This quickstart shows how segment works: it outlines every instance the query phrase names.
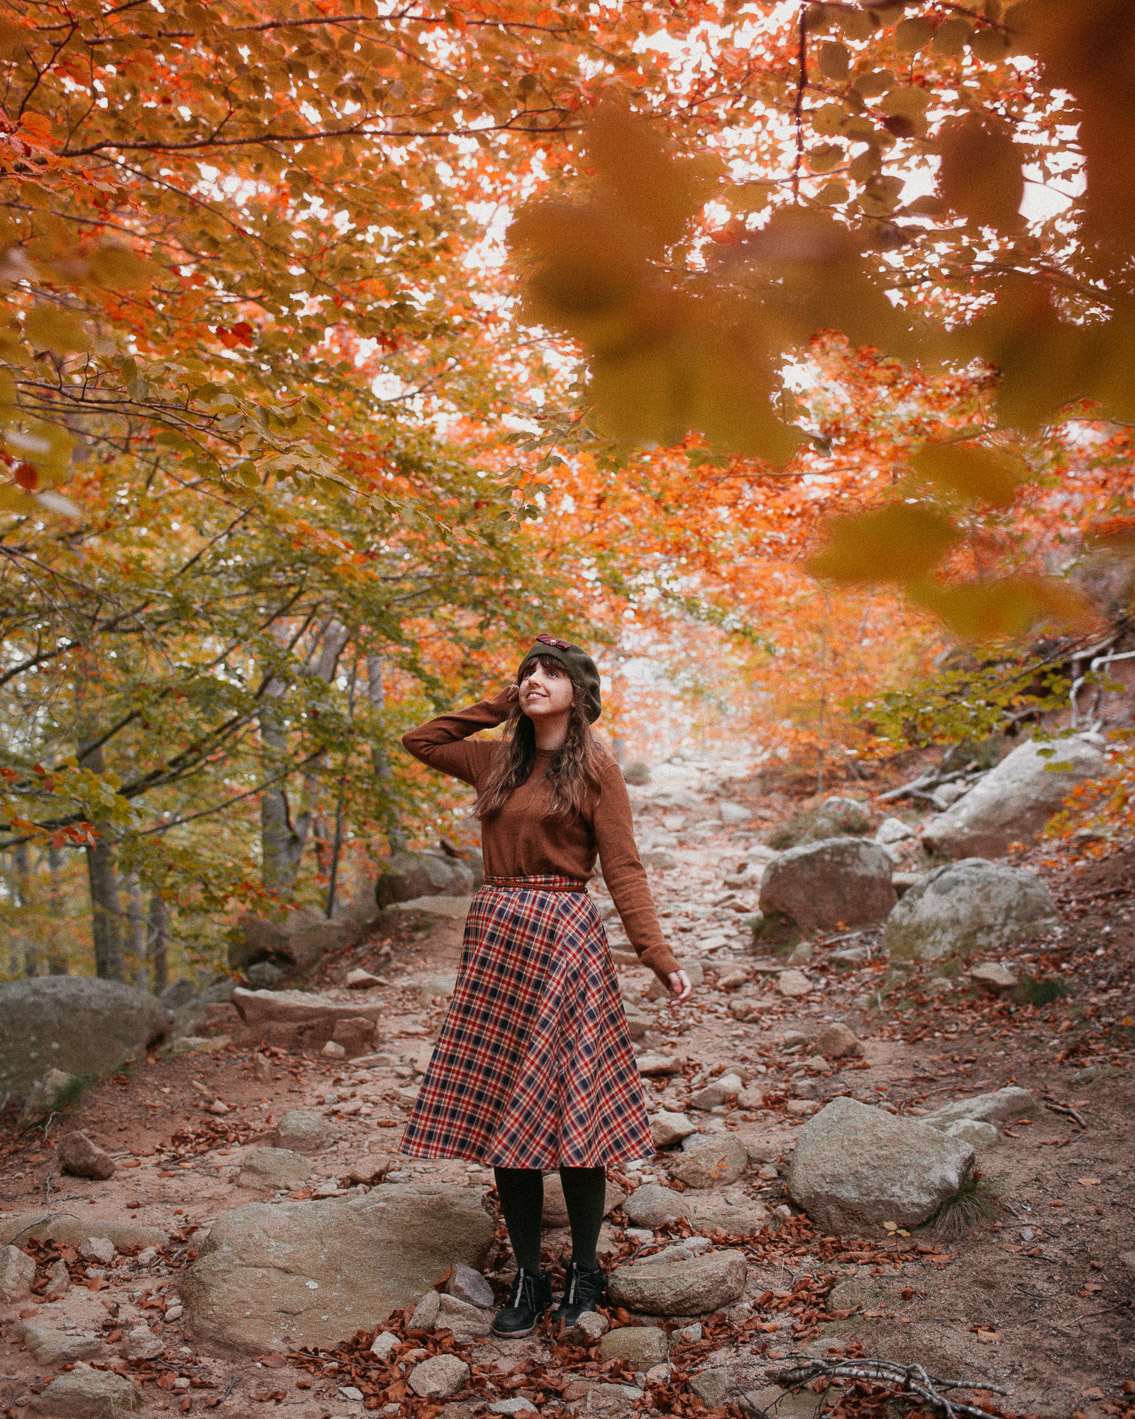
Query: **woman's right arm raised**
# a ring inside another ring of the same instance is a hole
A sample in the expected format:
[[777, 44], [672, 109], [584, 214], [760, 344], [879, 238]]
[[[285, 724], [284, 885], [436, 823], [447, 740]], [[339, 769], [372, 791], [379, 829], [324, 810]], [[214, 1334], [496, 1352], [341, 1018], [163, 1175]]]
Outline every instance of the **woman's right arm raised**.
[[416, 758], [429, 766], [476, 786], [494, 752], [494, 745], [483, 741], [471, 741], [469, 737], [479, 731], [499, 725], [507, 718], [517, 694], [517, 685], [510, 685], [493, 699], [487, 699], [465, 709], [437, 717], [407, 732], [402, 738], [403, 746]]

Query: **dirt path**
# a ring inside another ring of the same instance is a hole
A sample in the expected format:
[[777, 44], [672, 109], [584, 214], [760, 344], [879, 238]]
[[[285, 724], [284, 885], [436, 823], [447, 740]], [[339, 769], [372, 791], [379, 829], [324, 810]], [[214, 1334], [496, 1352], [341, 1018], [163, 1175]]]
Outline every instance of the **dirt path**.
[[[621, 964], [626, 995], [654, 1017], [642, 1046], [685, 1057], [681, 1075], [648, 1081], [651, 1098], [680, 1108], [705, 1080], [730, 1068], [764, 1096], [759, 1106], [694, 1114], [705, 1132], [741, 1130], [768, 1160], [723, 1191], [729, 1203], [768, 1208], [771, 1222], [759, 1236], [732, 1239], [750, 1255], [750, 1280], [743, 1300], [671, 1350], [671, 1370], [648, 1377], [641, 1413], [699, 1413], [687, 1377], [743, 1351], [754, 1391], [793, 1353], [826, 1354], [832, 1346], [1002, 1387], [1008, 1396], [980, 1402], [1011, 1414], [1135, 1416], [1133, 1054], [1135, 852], [1079, 873], [1048, 865], [1069, 923], [1052, 941], [1005, 958], [1023, 978], [1067, 977], [1075, 992], [1039, 1007], [984, 995], [960, 979], [942, 986], [917, 970], [896, 975], [878, 958], [877, 933], [814, 946], [803, 967], [811, 987], [800, 999], [780, 996], [771, 972], [725, 990], [735, 972], [752, 964], [746, 920], [756, 904], [756, 886], [744, 879], [782, 805], [721, 784], [753, 817], [725, 827], [704, 777], [682, 807], [639, 794], [639, 825], [661, 914], [679, 953], [699, 962], [706, 977], [689, 1005], [676, 1011], [643, 996], [650, 974]], [[60, 1297], [0, 1308], [0, 1411], [18, 1416], [59, 1365], [37, 1362], [15, 1338], [18, 1325], [31, 1318], [98, 1342], [91, 1359], [141, 1380], [149, 1412], [258, 1414], [260, 1395], [301, 1419], [344, 1419], [369, 1412], [342, 1389], [348, 1372], [235, 1358], [199, 1345], [183, 1326], [178, 1276], [217, 1215], [260, 1196], [236, 1185], [244, 1145], [265, 1138], [282, 1112], [301, 1106], [323, 1112], [344, 1130], [341, 1142], [314, 1157], [316, 1178], [290, 1195], [340, 1196], [362, 1156], [393, 1151], [445, 1006], [437, 993], [458, 964], [460, 923], [423, 919], [385, 958], [378, 938], [327, 966], [332, 984], [357, 963], [383, 974], [389, 1007], [376, 1062], [369, 1065], [256, 1051], [238, 1040], [214, 1052], [141, 1062], [94, 1089], [48, 1131], [4, 1141], [1, 1230], [40, 1211], [65, 1211], [97, 1233], [97, 1220], [162, 1229], [172, 1240], [152, 1253], [126, 1240], [110, 1265], [62, 1249], [72, 1283]], [[840, 1092], [915, 1116], [951, 1099], [1013, 1084], [1033, 1090], [1038, 1106], [979, 1159], [992, 1208], [953, 1236], [917, 1233], [863, 1244], [823, 1237], [785, 1206], [784, 1161], [807, 1115]], [[445, 1406], [454, 1419], [502, 1396], [593, 1409], [592, 1382], [631, 1377], [538, 1335], [531, 1341], [458, 1347], [480, 1365], [479, 1395]], [[62, 1128], [81, 1128], [113, 1152], [119, 1170], [105, 1183], [56, 1175], [53, 1139]], [[387, 1181], [424, 1177], [487, 1189], [492, 1175], [476, 1165], [396, 1160]], [[864, 1043], [862, 1057], [820, 1065], [807, 1040], [835, 1019], [847, 1022]], [[164, 1348], [152, 1361], [123, 1359], [125, 1336], [148, 1323]], [[613, 1260], [651, 1247], [626, 1235], [617, 1212], [604, 1237]], [[615, 1175], [626, 1186], [667, 1177], [665, 1156]], [[377, 1405], [383, 1414], [438, 1412], [407, 1397]], [[880, 1401], [844, 1401], [843, 1414], [884, 1413]], [[810, 1414], [821, 1396], [805, 1394], [777, 1412]], [[568, 1238], [548, 1232], [549, 1264], [559, 1262]], [[833, 952], [863, 947], [865, 959], [836, 965]], [[39, 1248], [40, 1286], [59, 1248]], [[498, 1244], [489, 1269], [499, 1279], [509, 1258]], [[689, 1232], [679, 1223], [658, 1238]]]

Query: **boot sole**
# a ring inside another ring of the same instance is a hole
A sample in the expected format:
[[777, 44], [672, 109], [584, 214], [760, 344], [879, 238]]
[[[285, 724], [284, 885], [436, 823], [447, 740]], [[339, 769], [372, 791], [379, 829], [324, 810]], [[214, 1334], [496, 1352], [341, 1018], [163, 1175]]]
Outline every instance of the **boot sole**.
[[537, 1328], [537, 1322], [525, 1329], [516, 1330], [500, 1331], [493, 1327], [490, 1328], [490, 1334], [496, 1338], [504, 1339], [523, 1338], [533, 1334]]

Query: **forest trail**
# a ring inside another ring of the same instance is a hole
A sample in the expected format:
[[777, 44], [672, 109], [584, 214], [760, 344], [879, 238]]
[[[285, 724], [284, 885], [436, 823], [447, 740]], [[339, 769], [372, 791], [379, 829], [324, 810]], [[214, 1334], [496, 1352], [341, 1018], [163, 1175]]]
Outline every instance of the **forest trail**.
[[[757, 889], [722, 885], [754, 852], [787, 805], [738, 780], [675, 808], [636, 795], [639, 837], [652, 861], [652, 889], [678, 955], [701, 964], [705, 978], [684, 1008], [641, 998], [653, 977], [623, 960], [621, 932], [610, 928], [625, 994], [655, 1018], [640, 1046], [683, 1059], [681, 1074], [647, 1080], [648, 1099], [687, 1108], [689, 1092], [728, 1067], [764, 1094], [761, 1106], [690, 1113], [704, 1131], [740, 1131], [767, 1159], [721, 1190], [723, 1203], [769, 1209], [770, 1223], [760, 1234], [729, 1241], [747, 1252], [750, 1275], [743, 1299], [704, 1324], [701, 1339], [673, 1339], [668, 1371], [651, 1371], [640, 1413], [688, 1412], [690, 1376], [744, 1355], [747, 1387], [758, 1392], [789, 1354], [840, 1348], [1002, 1388], [1006, 1397], [977, 1400], [991, 1411], [1049, 1416], [1130, 1414], [1135, 1403], [1135, 1327], [1132, 1314], [1132, 1061], [1099, 1026], [1131, 1009], [1132, 850], [1079, 873], [1048, 867], [1068, 923], [1059, 940], [1003, 957], [1024, 978], [1066, 973], [1076, 993], [1040, 1008], [981, 993], [962, 978], [929, 992], [919, 969], [896, 981], [877, 951], [877, 930], [858, 934], [868, 959], [840, 967], [830, 958], [847, 940], [813, 942], [804, 996], [781, 996], [772, 970], [745, 987], [761, 1000], [755, 1019], [737, 1021], [723, 979], [754, 962], [746, 942]], [[363, 1157], [393, 1152], [445, 1006], [427, 988], [457, 969], [461, 922], [420, 916], [395, 938], [377, 936], [326, 964], [331, 989], [357, 964], [383, 975], [388, 1003], [374, 1064], [257, 1051], [237, 1038], [218, 1051], [143, 1061], [91, 1091], [49, 1130], [5, 1142], [2, 1228], [46, 1210], [74, 1215], [160, 1228], [173, 1236], [148, 1267], [122, 1253], [106, 1266], [63, 1251], [74, 1284], [60, 1297], [0, 1309], [0, 1411], [20, 1416], [53, 1370], [17, 1342], [17, 1327], [30, 1319], [98, 1343], [87, 1363], [115, 1368], [141, 1382], [147, 1412], [249, 1414], [271, 1400], [299, 1419], [362, 1417], [368, 1379], [383, 1377], [381, 1414], [440, 1412], [414, 1395], [388, 1399], [390, 1372], [362, 1350], [314, 1359], [232, 1357], [189, 1333], [178, 1297], [179, 1275], [219, 1214], [263, 1196], [235, 1185], [242, 1153], [291, 1108], [315, 1109], [341, 1130], [340, 1141], [313, 1156], [314, 1177], [291, 1196], [341, 1196]], [[806, 1116], [840, 1092], [914, 1116], [949, 1100], [1016, 1084], [1032, 1090], [1039, 1107], [1005, 1128], [1002, 1142], [979, 1159], [998, 1206], [956, 1237], [917, 1232], [862, 1243], [823, 1237], [786, 1202], [784, 1161]], [[557, 1413], [561, 1404], [590, 1413], [604, 1402], [595, 1384], [634, 1376], [541, 1332], [524, 1342], [445, 1344], [476, 1364], [473, 1387], [444, 1406], [453, 1419], [509, 1397]], [[96, 1182], [56, 1174], [54, 1136], [81, 1128], [117, 1158], [114, 1178]], [[484, 1190], [492, 1173], [474, 1164], [393, 1159], [386, 1182], [426, 1179]], [[848, 1023], [862, 1042], [862, 1056], [819, 1064], [806, 1041], [833, 1019]], [[690, 1233], [683, 1222], [659, 1229], [654, 1244], [627, 1238], [618, 1212], [604, 1230], [610, 1263]], [[148, 1322], [164, 1347], [153, 1360], [123, 1359], [123, 1336]], [[646, 1166], [610, 1171], [624, 1189], [668, 1176], [663, 1154]], [[498, 1240], [486, 1268], [499, 1294], [509, 1258]], [[805, 1391], [775, 1412], [811, 1416], [821, 1396]], [[556, 1269], [568, 1247], [566, 1232], [547, 1232], [547, 1261]], [[723, 789], [750, 817], [726, 826], [718, 802]], [[881, 1400], [842, 1413], [882, 1414]]]

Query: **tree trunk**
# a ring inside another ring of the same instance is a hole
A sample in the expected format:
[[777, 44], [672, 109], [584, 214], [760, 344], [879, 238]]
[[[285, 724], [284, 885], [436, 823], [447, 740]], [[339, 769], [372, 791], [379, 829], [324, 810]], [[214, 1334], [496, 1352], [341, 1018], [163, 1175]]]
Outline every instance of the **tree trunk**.
[[49, 876], [48, 907], [52, 922], [48, 967], [50, 975], [68, 975], [68, 964], [62, 948], [63, 912], [61, 881], [61, 855], [58, 848], [48, 845], [47, 856]]
[[150, 989], [155, 995], [159, 995], [168, 987], [168, 909], [164, 900], [156, 891], [152, 891], [150, 899], [147, 936], [147, 954], [150, 978]]
[[[402, 828], [398, 812], [391, 793], [392, 770], [385, 745], [381, 738], [376, 738], [372, 750], [372, 762], [383, 802], [386, 833], [391, 853], [405, 850], [408, 840]], [[376, 653], [366, 655], [368, 700], [375, 712], [382, 713], [385, 703], [382, 657]]]
[[146, 933], [141, 885], [137, 873], [131, 873], [126, 883], [125, 934], [125, 970], [128, 978], [136, 985], [144, 989], [146, 977]]
[[[86, 849], [92, 917], [92, 930], [96, 975], [101, 978], [123, 979], [121, 939], [122, 917], [114, 852], [108, 824], [97, 825], [100, 834], [98, 842]], [[105, 769], [101, 747], [87, 751], [80, 746], [79, 760], [83, 766], [101, 774]]]
[[29, 921], [34, 893], [28, 848], [26, 843], [17, 845], [13, 851], [18, 905], [25, 914], [23, 938], [24, 950], [23, 971], [26, 977], [34, 977], [39, 972], [39, 953], [34, 934], [34, 925]]

